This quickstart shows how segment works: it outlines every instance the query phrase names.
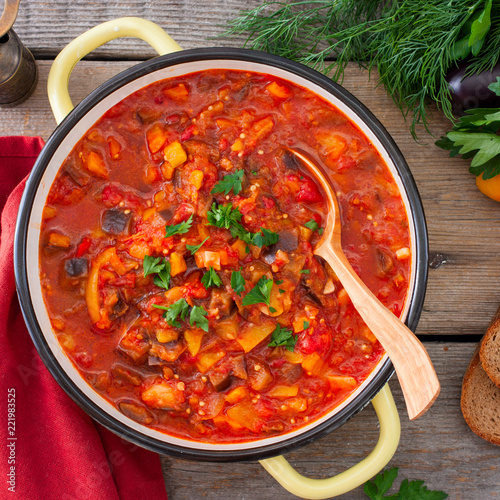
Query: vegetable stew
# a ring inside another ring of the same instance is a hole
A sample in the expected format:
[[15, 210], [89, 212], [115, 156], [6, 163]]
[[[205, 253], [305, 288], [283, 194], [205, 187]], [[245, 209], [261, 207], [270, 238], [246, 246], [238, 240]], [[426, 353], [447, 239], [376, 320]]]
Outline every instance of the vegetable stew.
[[385, 305], [399, 317], [406, 298], [410, 274], [411, 251], [407, 215], [397, 186], [382, 158], [359, 129], [336, 108], [308, 90], [269, 75], [237, 71], [211, 70], [157, 82], [132, 94], [109, 110], [82, 138], [64, 162], [50, 190], [44, 210], [40, 242], [40, 273], [44, 300], [58, 341], [83, 377], [103, 397], [132, 420], [174, 436], [206, 442], [242, 442], [289, 432], [317, 419], [343, 401], [366, 379], [384, 354], [382, 347], [360, 318], [333, 271], [312, 252], [325, 226], [327, 210], [322, 190], [283, 146], [302, 148], [319, 158], [327, 167], [338, 196], [343, 225], [343, 249], [357, 273]]

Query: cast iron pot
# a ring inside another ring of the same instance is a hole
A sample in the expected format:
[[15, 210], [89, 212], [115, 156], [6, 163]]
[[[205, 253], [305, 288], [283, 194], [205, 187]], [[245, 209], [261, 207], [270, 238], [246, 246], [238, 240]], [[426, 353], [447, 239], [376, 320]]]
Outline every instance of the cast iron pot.
[[[158, 25], [136, 18], [122, 18], [102, 24], [83, 34], [68, 45], [55, 60], [49, 76], [48, 86], [49, 98], [58, 126], [44, 147], [27, 182], [17, 221], [14, 258], [17, 289], [23, 313], [35, 346], [48, 369], [70, 397], [98, 422], [131, 442], [157, 452], [190, 459], [221, 462], [266, 458], [260, 462], [286, 489], [304, 498], [326, 498], [341, 494], [365, 482], [385, 466], [396, 450], [400, 434], [399, 416], [387, 384], [394, 368], [386, 355], [365, 382], [342, 404], [321, 418], [285, 435], [236, 444], [204, 443], [173, 437], [141, 425], [126, 417], [100, 396], [87, 384], [60, 347], [52, 330], [42, 298], [39, 274], [39, 240], [42, 210], [49, 189], [63, 161], [86, 131], [111, 107], [133, 92], [158, 80], [208, 69], [223, 68], [271, 74], [307, 88], [330, 102], [355, 122], [381, 154], [391, 171], [400, 190], [409, 218], [412, 256], [410, 285], [403, 316], [408, 326], [415, 330], [423, 305], [427, 276], [428, 251], [425, 218], [416, 186], [405, 160], [391, 137], [370, 111], [347, 91], [316, 71], [283, 58], [255, 51], [227, 48], [207, 48], [183, 51]], [[336, 477], [322, 480], [312, 480], [297, 474], [280, 454], [308, 443], [334, 430], [367, 405], [372, 400], [380, 421], [380, 438], [372, 453], [360, 463]], [[67, 87], [70, 73], [79, 59], [107, 41], [124, 36], [138, 37], [150, 43], [161, 56], [137, 65], [112, 78], [94, 91], [73, 109]]]

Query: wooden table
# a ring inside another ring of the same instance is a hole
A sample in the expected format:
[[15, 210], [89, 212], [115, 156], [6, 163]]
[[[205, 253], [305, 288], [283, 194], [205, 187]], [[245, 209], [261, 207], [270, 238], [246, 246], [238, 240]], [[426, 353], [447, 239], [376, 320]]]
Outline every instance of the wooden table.
[[[346, 71], [344, 86], [368, 106], [387, 128], [407, 159], [419, 189], [426, 213], [430, 242], [430, 263], [427, 296], [417, 333], [428, 349], [442, 383], [441, 396], [425, 416], [413, 423], [408, 420], [397, 381], [393, 379], [391, 384], [402, 421], [402, 441], [390, 465], [400, 467], [400, 478], [423, 479], [429, 487], [446, 491], [452, 499], [470, 500], [500, 497], [500, 448], [483, 441], [470, 431], [462, 417], [459, 405], [462, 378], [476, 344], [484, 332], [500, 301], [500, 205], [478, 193], [466, 163], [459, 159], [449, 159], [446, 153], [433, 145], [434, 138], [422, 134], [420, 144], [414, 142], [400, 113], [382, 88], [377, 88], [375, 75], [369, 80], [367, 73], [352, 65]], [[38, 61], [39, 83], [33, 96], [17, 108], [0, 110], [0, 135], [39, 135], [47, 139], [56, 126], [50, 110], [46, 92], [47, 76], [52, 60], [65, 45], [82, 32], [101, 22], [123, 16], [138, 16], [154, 21], [168, 32], [185, 48], [216, 46], [242, 47], [244, 38], [212, 38], [224, 32], [226, 20], [233, 17], [242, 9], [259, 5], [257, 0], [216, 0], [206, 1], [184, 0], [138, 2], [134, 0], [107, 2], [88, 0], [23, 0], [14, 29]], [[162, 456], [167, 491], [171, 500], [207, 498], [212, 499], [286, 499], [292, 497], [268, 475], [257, 462], [229, 464], [196, 463]], [[378, 425], [373, 409], [368, 407], [336, 432], [286, 456], [299, 472], [320, 478], [335, 474], [356, 463], [369, 452], [377, 440]], [[133, 38], [111, 42], [77, 65], [71, 78], [70, 89], [75, 103], [113, 75], [156, 54], [145, 43]], [[440, 136], [450, 125], [436, 112], [432, 124], [435, 135]], [[353, 500], [366, 498], [362, 488], [341, 497]]]

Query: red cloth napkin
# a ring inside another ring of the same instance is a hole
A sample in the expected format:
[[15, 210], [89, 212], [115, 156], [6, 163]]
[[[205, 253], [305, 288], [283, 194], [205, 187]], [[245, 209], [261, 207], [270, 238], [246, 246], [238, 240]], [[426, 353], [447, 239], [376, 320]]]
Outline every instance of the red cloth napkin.
[[140, 498], [163, 500], [167, 498], [158, 455], [127, 442], [96, 423], [73, 402], [59, 386], [42, 363], [28, 334], [16, 295], [13, 267], [13, 243], [16, 218], [27, 175], [31, 169], [43, 145], [41, 138], [19, 137], [0, 137], [0, 207], [2, 211], [0, 235], [0, 431], [0, 459], [2, 474], [0, 498], [18, 498], [26, 500], [135, 500]]

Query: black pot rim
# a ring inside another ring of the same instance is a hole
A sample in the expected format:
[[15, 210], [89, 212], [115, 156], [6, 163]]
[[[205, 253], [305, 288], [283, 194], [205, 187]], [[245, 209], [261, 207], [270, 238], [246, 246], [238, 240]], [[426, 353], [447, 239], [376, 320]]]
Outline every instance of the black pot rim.
[[285, 453], [321, 437], [341, 426], [356, 413], [363, 409], [387, 382], [393, 373], [392, 363], [387, 359], [364, 390], [351, 402], [326, 421], [291, 438], [275, 443], [249, 449], [216, 451], [190, 448], [174, 445], [134, 431], [108, 414], [81, 392], [59, 364], [44, 338], [31, 301], [27, 275], [26, 257], [28, 224], [31, 214], [31, 207], [41, 178], [52, 156], [66, 135], [92, 107], [122, 86], [148, 73], [167, 67], [183, 63], [208, 60], [234, 60], [258, 63], [281, 69], [302, 77], [316, 84], [335, 96], [359, 115], [381, 142], [394, 164], [405, 188], [410, 208], [408, 215], [414, 222], [416, 255], [415, 264], [415, 284], [406, 322], [410, 329], [415, 330], [422, 310], [426, 290], [428, 259], [428, 239], [424, 211], [414, 179], [402, 154], [392, 138], [382, 125], [366, 107], [345, 89], [320, 73], [303, 65], [278, 56], [253, 50], [230, 48], [203, 48], [183, 51], [157, 57], [134, 66], [113, 77], [95, 90], [80, 102], [54, 131], [39, 156], [28, 180], [21, 202], [17, 221], [14, 246], [14, 266], [17, 291], [22, 311], [31, 337], [44, 363], [59, 384], [76, 403], [95, 420], [128, 441], [153, 451], [187, 459], [220, 462], [261, 459]]

